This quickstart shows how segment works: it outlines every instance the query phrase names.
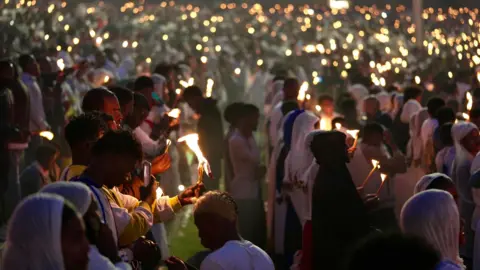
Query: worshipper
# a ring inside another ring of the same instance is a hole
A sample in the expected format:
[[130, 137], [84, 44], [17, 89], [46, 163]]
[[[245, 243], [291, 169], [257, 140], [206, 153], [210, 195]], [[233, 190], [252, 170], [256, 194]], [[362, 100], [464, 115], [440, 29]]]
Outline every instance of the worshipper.
[[84, 112], [101, 111], [112, 116], [114, 119], [114, 124], [113, 129], [119, 129], [122, 123], [123, 119], [119, 102], [117, 98], [114, 93], [109, 90], [105, 88], [95, 88], [90, 90], [86, 93], [82, 102], [82, 109]]
[[434, 145], [436, 153], [438, 153], [444, 146], [441, 141], [440, 132], [440, 127], [448, 123], [454, 123], [456, 120], [456, 116], [454, 112], [451, 108], [447, 107], [443, 107], [438, 110], [437, 114], [438, 126], [435, 130], [433, 135]]
[[455, 158], [455, 148], [452, 136], [452, 132], [453, 123], [447, 123], [442, 125], [438, 128], [439, 136], [443, 147], [437, 154], [435, 160], [436, 167], [437, 171], [450, 176], [452, 175], [452, 168]]
[[424, 173], [430, 173], [430, 159], [425, 158], [426, 152], [427, 152], [424, 146], [421, 135], [421, 128], [423, 124], [428, 118], [428, 110], [424, 108], [411, 115], [409, 128], [410, 130], [410, 137], [408, 145], [407, 154], [408, 159], [412, 161], [412, 168], [419, 168]]
[[349, 92], [354, 100], [355, 100], [356, 104], [357, 113], [358, 115], [362, 115], [363, 107], [363, 102], [365, 98], [369, 95], [369, 91], [368, 90], [364, 85], [360, 84], [354, 84], [348, 88], [348, 94]]
[[109, 131], [95, 143], [92, 149], [89, 165], [80, 176], [70, 180], [84, 183], [92, 190], [102, 211], [102, 219], [110, 228], [114, 235], [116, 243], [121, 247], [128, 245], [132, 243], [148, 232], [153, 223], [169, 220], [181, 207], [192, 203], [192, 197], [199, 193], [199, 189], [203, 188], [201, 184], [188, 188], [178, 196], [172, 198], [164, 197], [157, 198], [155, 193], [156, 185], [154, 181], [141, 192], [141, 201], [131, 196], [119, 193], [116, 187], [124, 183], [128, 176], [135, 168], [135, 164], [143, 158], [141, 147], [128, 131]]
[[261, 189], [261, 180], [265, 174], [265, 169], [259, 165], [260, 161], [260, 151], [255, 140], [253, 132], [257, 130], [259, 115], [259, 111], [257, 107], [251, 104], [244, 104], [240, 110], [242, 114], [239, 118], [236, 129], [230, 137], [228, 144], [230, 159], [233, 171], [233, 177], [230, 183], [230, 193], [237, 203], [238, 207], [238, 211], [239, 231], [245, 238], [260, 247], [265, 247], [265, 230], [264, 225], [265, 215]]
[[225, 108], [223, 116], [225, 121], [229, 124], [227, 132], [225, 136], [225, 148], [224, 158], [225, 156], [224, 168], [225, 188], [228, 193], [232, 191], [230, 186], [232, 179], [233, 181], [234, 174], [229, 152], [229, 141], [232, 136], [235, 132], [240, 119], [242, 114], [242, 110], [245, 104], [240, 102], [236, 102], [229, 105]]
[[42, 193], [33, 195], [22, 201], [15, 210], [9, 222], [6, 241], [2, 258], [2, 269], [16, 269], [20, 270], [33, 269], [83, 270], [87, 268], [89, 259], [88, 258], [89, 244], [86, 237], [84, 225], [80, 215], [69, 202], [65, 201], [62, 197], [55, 195]]
[[439, 109], [445, 106], [445, 101], [438, 97], [433, 97], [428, 100], [427, 104], [427, 108], [429, 117], [424, 121], [421, 127], [421, 138], [423, 145], [423, 159], [427, 168], [429, 172], [435, 171], [435, 162], [434, 164], [435, 155], [434, 138], [433, 138], [435, 130], [438, 128], [439, 124], [438, 117], [438, 113]]
[[130, 90], [126, 88], [120, 87], [110, 87], [109, 90], [113, 92], [117, 98], [119, 103], [121, 112], [124, 119], [130, 116], [130, 115], [133, 111], [134, 103], [134, 98], [133, 94], [135, 94]]
[[371, 123], [375, 122], [380, 124], [387, 129], [390, 130], [393, 124], [393, 122], [391, 118], [388, 114], [381, 111], [380, 108], [380, 103], [376, 96], [369, 96], [364, 99], [363, 104], [364, 107], [363, 110], [365, 114], [367, 123]]
[[408, 87], [404, 90], [403, 99], [403, 104], [400, 109], [397, 113], [394, 119], [394, 125], [391, 133], [395, 135], [395, 141], [399, 148], [403, 153], [406, 153], [407, 145], [410, 138], [409, 131], [409, 125], [411, 117], [417, 112], [423, 108], [420, 103], [422, 94], [422, 90], [417, 87]]
[[[392, 109], [393, 106], [391, 96], [388, 92], [382, 91], [378, 93], [377, 92], [376, 97], [379, 102], [379, 108], [381, 112], [386, 113], [388, 114]], [[391, 116], [390, 119], [392, 119]]]
[[96, 111], [93, 112], [85, 113], [71, 119], [65, 128], [65, 138], [70, 147], [72, 154], [72, 164], [66, 168], [65, 168], [60, 177], [60, 181], [68, 181], [73, 178], [82, 174], [89, 164], [91, 159], [91, 151], [95, 143], [108, 131], [108, 127], [104, 118], [109, 118], [113, 120], [110, 115]]
[[317, 100], [319, 105], [321, 109], [318, 113], [318, 115], [322, 122], [322, 129], [329, 130], [333, 129], [332, 128], [331, 123], [334, 118], [340, 116], [339, 114], [335, 112], [335, 108], [334, 105], [335, 105], [333, 97], [329, 95], [325, 94], [320, 96], [319, 96]]
[[202, 91], [198, 86], [192, 86], [185, 89], [183, 93], [183, 98], [185, 101], [200, 117], [197, 124], [197, 132], [199, 136], [199, 144], [207, 160], [209, 161], [214, 179], [206, 179], [205, 184], [207, 190], [219, 190], [219, 180], [221, 177], [221, 162], [223, 158], [223, 151], [220, 143], [223, 141], [223, 126], [221, 118], [221, 114], [217, 106], [217, 101], [211, 98], [204, 98]]
[[450, 177], [444, 174], [440, 173], [432, 173], [434, 174], [429, 174], [422, 177], [417, 183], [414, 189], [414, 194], [416, 194], [428, 190], [434, 189], [446, 191], [451, 194], [455, 201], [457, 201], [458, 195], [455, 185]]
[[284, 96], [282, 89], [283, 89], [284, 85], [285, 78], [282, 76], [275, 76], [272, 81], [272, 82], [271, 86], [267, 89], [269, 90], [265, 98], [265, 109], [264, 111], [265, 115], [269, 115], [272, 109], [279, 103], [283, 100]]
[[360, 129], [361, 125], [358, 120], [359, 120], [356, 101], [354, 99], [348, 98], [341, 102], [340, 108], [340, 112], [344, 115], [345, 120], [345, 124], [344, 126], [345, 128], [354, 130], [355, 129]]
[[452, 270], [456, 269], [460, 270], [460, 268], [447, 268], [451, 265], [445, 265], [441, 264], [441, 258], [437, 251], [427, 242], [423, 239], [415, 236], [399, 234], [375, 234], [366, 239], [356, 247], [349, 259], [347, 270], [362, 270], [366, 269], [377, 270], [382, 270], [386, 269], [393, 270], [403, 270], [407, 269], [416, 270], [427, 270], [448, 269]]
[[108, 226], [101, 222], [100, 217], [96, 211], [98, 206], [92, 198], [93, 194], [87, 186], [80, 183], [70, 182], [57, 182], [45, 186], [41, 191], [42, 193], [53, 194], [60, 196], [67, 201], [73, 204], [82, 217], [85, 225], [85, 232], [90, 245], [88, 256], [89, 260], [88, 265], [89, 270], [103, 269], [114, 270], [127, 270], [131, 269], [129, 264], [122, 262], [118, 254], [118, 250], [113, 238], [112, 233]]
[[[360, 143], [361, 150], [367, 161], [375, 160], [379, 161], [380, 167], [380, 171], [390, 176], [400, 173], [405, 173], [407, 168], [405, 157], [392, 139], [390, 133], [387, 131], [380, 125], [376, 123], [366, 124], [363, 130], [363, 137]], [[386, 147], [387, 145], [392, 152], [392, 154], [389, 153]]]
[[26, 87], [30, 97], [29, 99], [30, 103], [30, 118], [29, 130], [32, 135], [27, 150], [25, 163], [29, 164], [33, 162], [35, 158], [35, 149], [41, 144], [42, 140], [38, 133], [47, 130], [51, 127], [47, 123], [43, 101], [43, 95], [37, 80], [41, 76], [39, 66], [35, 58], [31, 55], [21, 55], [18, 60], [19, 64], [23, 71], [21, 76], [21, 80]]
[[451, 132], [455, 147], [455, 160], [452, 169], [452, 179], [456, 185], [459, 196], [459, 209], [461, 218], [465, 221], [465, 235], [466, 243], [461, 250], [461, 254], [467, 266], [469, 265], [469, 261], [473, 258], [473, 250], [474, 234], [470, 226], [468, 226], [472, 221], [472, 217], [475, 207], [472, 196], [472, 191], [470, 183], [471, 169], [474, 158], [480, 150], [480, 143], [479, 130], [473, 123], [467, 122], [458, 122], [453, 125]]
[[50, 172], [54, 167], [54, 165], [59, 155], [59, 151], [55, 147], [47, 145], [42, 145], [37, 148], [36, 155], [36, 161], [34, 162], [24, 170], [20, 176], [20, 185], [21, 197], [24, 198], [32, 194], [36, 193], [43, 187], [52, 182], [54, 182], [58, 179], [52, 179]]
[[282, 127], [281, 126], [283, 117], [286, 116], [282, 112], [282, 107], [283, 103], [291, 101], [297, 102], [297, 98], [300, 88], [299, 81], [293, 78], [289, 78], [285, 80], [282, 92], [283, 94], [283, 100], [273, 107], [269, 117], [267, 125], [268, 127], [268, 135], [270, 147], [273, 149], [278, 141], [279, 135], [279, 131]]
[[[402, 209], [400, 219], [400, 225], [402, 232], [423, 238], [439, 252], [441, 256], [441, 264], [446, 266], [439, 267], [439, 269], [465, 269], [463, 262], [459, 255], [459, 237], [461, 236], [460, 223], [460, 218], [456, 202], [451, 194], [442, 190], [435, 190], [431, 189], [416, 194], [406, 202]], [[447, 268], [446, 265], [452, 265]]]
[[[348, 162], [348, 156], [345, 135], [338, 131], [324, 131], [315, 135], [311, 144], [311, 150], [319, 167], [317, 175], [313, 185], [312, 198], [312, 269], [341, 269], [342, 263], [349, 249], [370, 232], [370, 226], [367, 211], [352, 180], [345, 163]], [[352, 226], [352, 221], [355, 221], [355, 226]]]
[[[201, 263], [200, 270], [221, 269], [241, 269], [264, 270], [271, 270], [275, 269], [273, 263], [268, 254], [257, 246], [248, 241], [243, 239], [237, 228], [238, 210], [235, 200], [227, 193], [215, 191], [210, 191], [197, 200], [194, 209], [195, 226], [197, 226], [202, 245], [213, 251]], [[188, 269], [186, 265], [179, 259], [175, 257], [172, 257], [165, 262], [170, 269]]]

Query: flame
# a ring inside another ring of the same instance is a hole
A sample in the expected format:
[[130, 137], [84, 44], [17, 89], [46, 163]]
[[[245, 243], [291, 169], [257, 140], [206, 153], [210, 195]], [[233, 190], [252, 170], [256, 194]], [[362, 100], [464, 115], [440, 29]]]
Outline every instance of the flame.
[[213, 89], [214, 81], [213, 79], [209, 78], [207, 81], [206, 91], [206, 95], [207, 97], [211, 97]]
[[387, 176], [386, 174], [381, 174], [381, 176], [382, 184], [384, 182]]
[[[359, 130], [347, 130], [346, 132], [351, 136], [354, 138], [358, 138]], [[373, 164], [373, 159], [372, 162]], [[377, 162], [378, 164], [378, 161]]]
[[64, 70], [65, 66], [64, 60], [61, 58], [57, 60], [57, 64], [58, 68], [62, 71]]
[[52, 132], [48, 131], [41, 131], [39, 134], [40, 136], [45, 138], [50, 141], [54, 138], [54, 134]]
[[203, 167], [204, 171], [208, 174], [206, 175], [211, 175], [211, 171], [210, 166], [208, 161], [203, 154], [198, 144], [199, 138], [198, 134], [194, 133], [193, 134], [189, 134], [178, 139], [178, 142], [186, 142], [187, 146], [194, 152], [199, 162], [199, 167]]
[[193, 77], [191, 77], [188, 81], [188, 86], [193, 86], [195, 81]]
[[110, 78], [107, 74], [104, 78], [104, 83], [109, 83], [107, 82], [111, 79]]
[[326, 130], [327, 128], [327, 124], [325, 119], [321, 119], [320, 122], [320, 130]]
[[480, 81], [480, 71], [478, 72], [477, 72], [476, 76], [479, 83]]
[[163, 191], [159, 186], [156, 190], [156, 197], [157, 199], [161, 197], [162, 197], [163, 193]]
[[321, 112], [322, 109], [320, 105], [316, 105], [315, 108], [317, 112]]
[[468, 111], [472, 111], [471, 110], [473, 106], [473, 98], [470, 92], [467, 92], [466, 95], [467, 103], [466, 107]]
[[471, 119], [470, 118], [469, 114], [465, 113], [462, 113], [462, 117], [467, 121]]
[[297, 98], [297, 100], [302, 101], [304, 101], [306, 96], [306, 93], [309, 88], [309, 83], [307, 82], [303, 82], [300, 88]]
[[374, 168], [378, 167], [379, 163], [379, 161], [372, 159], [371, 162]]
[[342, 128], [342, 125], [340, 123], [336, 123], [335, 126], [336, 129], [338, 130]]
[[189, 84], [186, 82], [182, 80], [179, 81], [179, 82], [181, 86], [185, 88], [189, 87]]
[[182, 192], [185, 190], [185, 186], [183, 185], [179, 185], [178, 188], [179, 191]]
[[171, 110], [168, 114], [168, 116], [174, 118], [178, 118], [181, 112], [181, 110], [177, 108], [175, 108]]

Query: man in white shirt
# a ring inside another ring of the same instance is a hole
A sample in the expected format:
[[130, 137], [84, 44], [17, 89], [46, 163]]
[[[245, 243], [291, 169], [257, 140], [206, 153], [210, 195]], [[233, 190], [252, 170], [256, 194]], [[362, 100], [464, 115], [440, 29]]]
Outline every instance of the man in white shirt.
[[[199, 231], [199, 236], [203, 245], [213, 251], [212, 253], [205, 258], [200, 267], [200, 270], [214, 270], [218, 269], [231, 270], [274, 270], [274, 265], [267, 253], [251, 243], [242, 239], [237, 230], [237, 216], [238, 218], [237, 206], [233, 198], [228, 193], [222, 192], [215, 191], [207, 193], [198, 200], [195, 205], [194, 212], [195, 223]], [[186, 265], [176, 257], [172, 257], [166, 261], [169, 269], [187, 269]]]

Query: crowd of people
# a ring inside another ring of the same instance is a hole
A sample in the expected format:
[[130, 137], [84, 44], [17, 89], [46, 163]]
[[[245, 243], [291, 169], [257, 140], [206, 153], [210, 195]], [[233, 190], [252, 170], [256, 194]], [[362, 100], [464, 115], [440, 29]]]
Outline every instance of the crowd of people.
[[[422, 11], [423, 26], [415, 26], [413, 13], [402, 6], [369, 7], [357, 6], [342, 10], [313, 5], [272, 5], [223, 3], [205, 6], [167, 1], [156, 4], [104, 2], [85, 4], [62, 1], [5, 1], [0, 4], [0, 134], [1, 254], [1, 269], [159, 269], [274, 269], [480, 269], [480, 119], [480, 22], [477, 9], [426, 9]], [[167, 227], [180, 211], [191, 208], [203, 250], [183, 260], [170, 253]], [[198, 135], [198, 148], [181, 139]]]

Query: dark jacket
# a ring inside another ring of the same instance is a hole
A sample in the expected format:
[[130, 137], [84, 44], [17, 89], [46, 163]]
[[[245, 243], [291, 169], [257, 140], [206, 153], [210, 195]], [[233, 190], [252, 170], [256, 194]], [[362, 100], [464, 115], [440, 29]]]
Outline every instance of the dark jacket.
[[210, 98], [206, 98], [197, 113], [201, 115], [197, 125], [197, 130], [199, 137], [199, 145], [207, 159], [222, 159], [223, 155], [223, 146], [222, 142], [224, 141], [223, 128], [222, 120], [220, 111], [217, 106], [217, 101]]

